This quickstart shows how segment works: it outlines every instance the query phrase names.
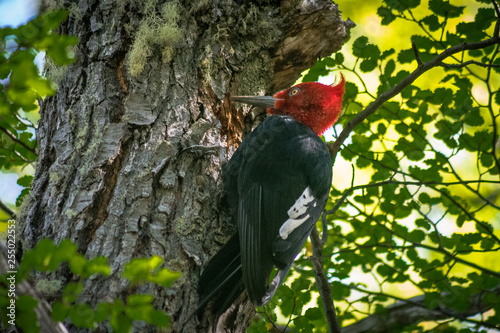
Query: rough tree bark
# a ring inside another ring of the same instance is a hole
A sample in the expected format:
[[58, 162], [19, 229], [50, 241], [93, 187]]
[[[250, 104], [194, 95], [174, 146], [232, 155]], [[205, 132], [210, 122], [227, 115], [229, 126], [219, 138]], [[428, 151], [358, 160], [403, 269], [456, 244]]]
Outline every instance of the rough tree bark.
[[[20, 219], [20, 248], [30, 249], [41, 239], [47, 237], [57, 241], [70, 237], [87, 258], [106, 255], [113, 272], [119, 272], [132, 258], [161, 255], [168, 269], [183, 272], [171, 290], [148, 286], [135, 290], [126, 289], [126, 281], [117, 275], [89, 280], [79, 301], [94, 304], [98, 301], [126, 296], [133, 291], [155, 295], [155, 305], [171, 314], [173, 330], [178, 332], [197, 304], [196, 284], [203, 266], [235, 230], [221, 202], [220, 179], [221, 165], [229, 158], [243, 134], [255, 126], [260, 118], [248, 110], [237, 110], [229, 100], [230, 94], [256, 94], [275, 91], [291, 85], [303, 70], [313, 65], [317, 59], [340, 49], [351, 25], [343, 21], [337, 7], [329, 0], [249, 1], [223, 0], [175, 1], [149, 0], [145, 2], [105, 0], [81, 0], [73, 4], [61, 3], [70, 9], [70, 17], [61, 32], [78, 36], [81, 41], [75, 50], [76, 62], [64, 71], [56, 95], [43, 102], [39, 127], [39, 155], [31, 195]], [[224, 321], [206, 315], [202, 324], [191, 318], [184, 331], [206, 331], [213, 326], [233, 332], [244, 332], [256, 310], [244, 299]], [[61, 271], [50, 278], [61, 280], [63, 286], [73, 278], [68, 271]]]

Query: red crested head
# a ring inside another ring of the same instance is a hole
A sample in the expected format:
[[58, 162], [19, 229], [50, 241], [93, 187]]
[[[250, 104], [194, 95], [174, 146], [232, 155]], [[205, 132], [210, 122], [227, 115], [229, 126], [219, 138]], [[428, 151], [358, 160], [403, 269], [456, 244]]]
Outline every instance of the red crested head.
[[341, 81], [335, 86], [326, 85], [315, 82], [302, 83], [281, 91], [272, 96], [232, 96], [231, 100], [252, 105], [266, 107], [269, 114], [288, 115], [309, 126], [315, 132], [320, 135], [335, 123], [341, 112], [345, 83], [345, 78], [341, 74]]
[[342, 98], [344, 93], [345, 79], [341, 74], [341, 81], [335, 86], [326, 85], [316, 82], [312, 82], [302, 83], [281, 91], [273, 95], [274, 101], [274, 107], [267, 109], [268, 113], [289, 115], [309, 126], [315, 132], [320, 135], [337, 121], [342, 109]]

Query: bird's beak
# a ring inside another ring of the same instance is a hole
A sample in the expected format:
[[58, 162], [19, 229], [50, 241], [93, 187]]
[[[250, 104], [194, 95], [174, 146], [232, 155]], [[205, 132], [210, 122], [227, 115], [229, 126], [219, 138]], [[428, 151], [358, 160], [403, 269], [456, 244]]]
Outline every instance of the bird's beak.
[[248, 104], [255, 106], [258, 106], [268, 108], [275, 108], [275, 102], [281, 100], [275, 98], [271, 96], [232, 96], [231, 99], [233, 101]]

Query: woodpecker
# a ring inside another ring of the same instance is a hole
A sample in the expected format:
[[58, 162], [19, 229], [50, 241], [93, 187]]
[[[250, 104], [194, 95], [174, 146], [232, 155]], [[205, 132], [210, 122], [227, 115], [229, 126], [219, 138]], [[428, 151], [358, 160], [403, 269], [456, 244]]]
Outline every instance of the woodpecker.
[[[235, 207], [238, 233], [232, 237], [210, 261], [200, 277], [198, 289], [199, 296], [198, 311], [213, 299], [213, 311], [219, 315], [226, 311], [245, 289], [250, 300], [258, 306], [268, 303], [285, 278], [326, 204], [330, 192], [332, 177], [332, 161], [328, 150], [320, 137], [325, 130], [333, 125], [338, 118], [341, 111], [345, 80], [341, 75], [341, 81], [335, 86], [324, 85], [316, 82], [301, 83], [270, 96], [245, 96], [231, 97], [233, 101], [267, 108], [267, 112], [271, 115], [246, 137], [223, 169], [224, 186], [228, 200]], [[275, 268], [278, 272], [270, 282], [271, 273]]]

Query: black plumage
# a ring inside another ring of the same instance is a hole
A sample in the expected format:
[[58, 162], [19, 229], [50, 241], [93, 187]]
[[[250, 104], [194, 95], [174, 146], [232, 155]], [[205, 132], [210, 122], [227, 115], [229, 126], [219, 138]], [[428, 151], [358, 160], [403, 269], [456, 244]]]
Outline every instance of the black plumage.
[[[330, 190], [332, 174], [332, 162], [327, 148], [320, 138], [311, 128], [289, 116], [273, 114], [248, 135], [224, 168], [225, 190], [228, 198], [238, 211], [237, 219], [238, 231], [212, 259], [204, 270], [200, 279], [198, 291], [200, 296], [199, 308], [203, 307], [209, 300], [214, 299], [214, 311], [220, 314], [225, 311], [245, 289], [252, 302], [258, 305], [267, 303], [285, 278], [295, 258], [300, 251], [325, 206]], [[273, 282], [269, 281], [271, 273], [275, 266], [278, 270]]]

